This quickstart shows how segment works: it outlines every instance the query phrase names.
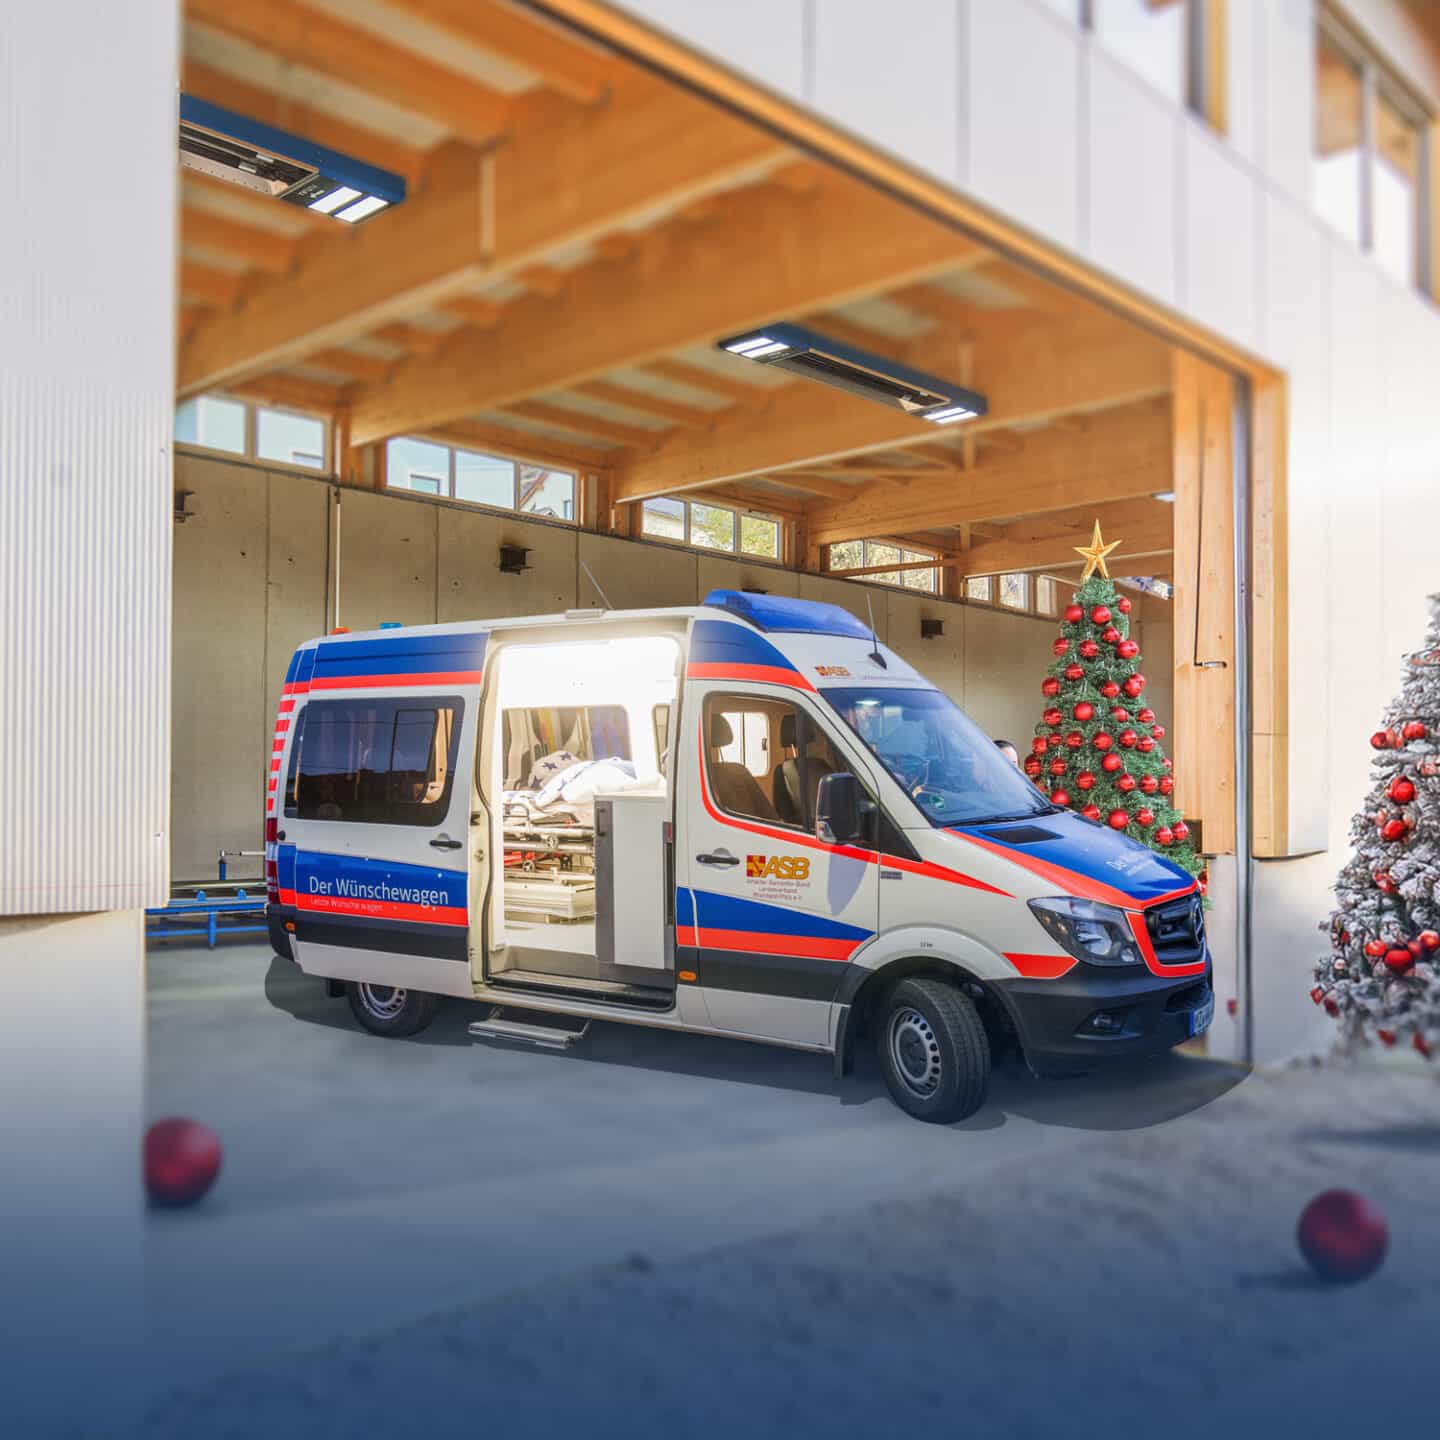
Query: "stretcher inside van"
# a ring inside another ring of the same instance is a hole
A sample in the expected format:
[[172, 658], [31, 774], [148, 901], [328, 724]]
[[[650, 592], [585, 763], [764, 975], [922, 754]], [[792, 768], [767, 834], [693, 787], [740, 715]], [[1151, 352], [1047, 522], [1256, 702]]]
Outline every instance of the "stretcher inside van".
[[595, 1018], [743, 1038], [830, 1054], [842, 1074], [862, 1039], [872, 1039], [894, 1100], [921, 1120], [954, 1121], [983, 1104], [993, 1046], [1013, 1038], [1036, 1070], [1081, 1069], [1113, 1056], [1159, 1052], [1203, 1031], [1214, 1010], [1202, 902], [1191, 876], [1136, 842], [1050, 803], [955, 704], [839, 607], [720, 589], [695, 608], [589, 612], [328, 636], [300, 646], [287, 671], [276, 725], [266, 807], [268, 924], [275, 951], [347, 998], [358, 1022], [378, 1035], [415, 1034], [449, 995], [489, 1007], [470, 1028], [477, 1037], [567, 1047]]

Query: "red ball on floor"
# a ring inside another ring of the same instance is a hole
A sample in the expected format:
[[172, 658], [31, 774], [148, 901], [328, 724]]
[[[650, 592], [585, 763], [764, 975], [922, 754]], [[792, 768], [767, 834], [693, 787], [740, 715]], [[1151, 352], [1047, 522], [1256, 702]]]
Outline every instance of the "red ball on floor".
[[1337, 1189], [1324, 1192], [1312, 1199], [1301, 1214], [1297, 1230], [1297, 1242], [1306, 1260], [1318, 1276], [1334, 1283], [1354, 1283], [1367, 1278], [1380, 1268], [1388, 1248], [1388, 1226], [1382, 1214], [1365, 1198], [1352, 1191]]
[[220, 1171], [223, 1151], [218, 1136], [206, 1126], [187, 1118], [168, 1118], [152, 1124], [146, 1133], [143, 1153], [145, 1186], [151, 1200], [158, 1204], [177, 1206], [193, 1204], [209, 1191]]

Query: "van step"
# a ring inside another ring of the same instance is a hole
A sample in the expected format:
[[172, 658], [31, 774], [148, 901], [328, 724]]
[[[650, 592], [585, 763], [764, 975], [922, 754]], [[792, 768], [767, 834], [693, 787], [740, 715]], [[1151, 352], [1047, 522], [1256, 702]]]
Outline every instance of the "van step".
[[524, 970], [508, 970], [489, 976], [490, 989], [506, 988], [538, 994], [564, 996], [666, 1010], [674, 1004], [674, 990], [592, 978]]
[[488, 1019], [471, 1023], [467, 1028], [472, 1037], [486, 1039], [501, 1039], [530, 1044], [542, 1048], [561, 1050], [568, 1049], [587, 1033], [589, 1026], [588, 1020], [576, 1028], [564, 1028], [505, 1017], [502, 1011], [498, 1011]]

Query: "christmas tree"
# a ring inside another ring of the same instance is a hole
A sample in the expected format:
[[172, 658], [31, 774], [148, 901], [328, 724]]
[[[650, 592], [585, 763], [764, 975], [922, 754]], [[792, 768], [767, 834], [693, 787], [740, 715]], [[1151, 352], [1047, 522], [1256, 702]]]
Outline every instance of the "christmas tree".
[[1040, 689], [1048, 702], [1023, 768], [1056, 804], [1126, 832], [1198, 877], [1204, 865], [1190, 840], [1190, 829], [1173, 803], [1172, 764], [1159, 744], [1166, 732], [1142, 697], [1147, 679], [1138, 671], [1139, 647], [1128, 635], [1132, 601], [1118, 594], [1104, 559], [1120, 542], [1104, 544], [1097, 521], [1091, 546], [1075, 548], [1087, 560], [1080, 587], [1065, 612], [1060, 636], [1053, 643], [1055, 658]]
[[1440, 731], [1440, 596], [1433, 596], [1427, 646], [1407, 659], [1401, 692], [1386, 713], [1383, 727], [1372, 735], [1374, 782], [1363, 811], [1351, 822], [1354, 851], [1335, 884], [1337, 906], [1330, 919], [1331, 953], [1318, 963], [1312, 998], [1338, 1020], [1344, 1040], [1351, 1045], [1376, 1038], [1384, 1045], [1408, 1044], [1428, 1058], [1440, 1044], [1440, 749], [1435, 738]]

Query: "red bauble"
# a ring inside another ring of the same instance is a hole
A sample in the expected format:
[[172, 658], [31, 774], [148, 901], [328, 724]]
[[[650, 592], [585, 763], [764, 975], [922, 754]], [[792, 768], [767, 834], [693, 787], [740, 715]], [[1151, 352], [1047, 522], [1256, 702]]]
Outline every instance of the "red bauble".
[[1297, 1242], [1303, 1256], [1318, 1276], [1333, 1283], [1354, 1283], [1368, 1278], [1380, 1268], [1388, 1249], [1388, 1228], [1385, 1218], [1371, 1203], [1355, 1192], [1337, 1189], [1324, 1192], [1310, 1201], [1301, 1214], [1297, 1229]]
[[1061, 687], [1059, 679], [1054, 677], [1047, 677], [1042, 683], [1041, 687], [1042, 695], [1046, 697], [1053, 697], [1058, 695]]
[[1128, 597], [1122, 596], [1117, 599], [1117, 609], [1123, 614], [1129, 615], [1133, 608], [1132, 603]]
[[1058, 733], [1050, 735], [1047, 739], [1047, 747], [1052, 750], [1059, 748], [1062, 742]]
[[1097, 625], [1105, 625], [1109, 623], [1113, 616], [1107, 605], [1097, 604], [1090, 610], [1090, 620]]
[[1124, 748], [1133, 748], [1139, 738], [1136, 731], [1128, 727], [1121, 731], [1118, 737], [1118, 743]]
[[1095, 713], [1093, 705], [1087, 701], [1081, 701], [1074, 706], [1072, 713], [1075, 720], [1083, 723], [1091, 720]]
[[1046, 737], [1038, 736], [1032, 740], [1032, 752], [1038, 756], [1043, 754], [1048, 747]]
[[1424, 723], [1412, 720], [1403, 726], [1401, 734], [1404, 741], [1409, 741], [1426, 738], [1428, 734], [1428, 728]]
[[1092, 740], [1092, 747], [1102, 752], [1110, 749], [1113, 743], [1113, 737], [1107, 732], [1101, 731], [1096, 733]]
[[1084, 659], [1094, 659], [1099, 653], [1099, 646], [1094, 640], [1086, 638], [1078, 647], [1078, 652]]
[[1120, 693], [1120, 685], [1116, 682], [1108, 681], [1101, 686], [1101, 693], [1104, 698], [1111, 699], [1117, 697]]
[[1087, 804], [1080, 813], [1086, 818], [1093, 821], [1099, 821], [1101, 818], [1101, 812], [1098, 807], [1093, 804]]
[[1052, 645], [1052, 651], [1057, 656], [1064, 656], [1070, 651], [1070, 642], [1066, 637], [1061, 636], [1056, 638]]
[[1142, 708], [1138, 713], [1137, 718], [1143, 724], [1152, 724], [1155, 719], [1155, 712], [1147, 706]]
[[143, 1150], [144, 1181], [150, 1198], [156, 1204], [179, 1206], [193, 1204], [206, 1194], [219, 1174], [222, 1160], [222, 1148], [217, 1135], [206, 1126], [186, 1118], [168, 1118], [152, 1124], [146, 1132]]
[[1064, 674], [1066, 679], [1073, 682], [1083, 679], [1085, 672], [1084, 667], [1077, 663], [1073, 663], [1066, 667]]
[[1386, 822], [1381, 831], [1383, 839], [1392, 843], [1403, 839], [1407, 832], [1407, 828], [1403, 819], [1391, 819]]
[[1053, 804], [1062, 808], [1068, 808], [1071, 802], [1068, 792], [1063, 789], [1057, 789], [1050, 794], [1050, 799]]
[[1174, 841], [1174, 837], [1173, 833], [1169, 827], [1162, 826], [1155, 831], [1154, 839], [1157, 843], [1163, 846], [1170, 846]]
[[1382, 750], [1388, 748], [1390, 743], [1388, 732], [1383, 730], [1376, 730], [1370, 738], [1371, 747], [1377, 750]]
[[1126, 773], [1120, 775], [1116, 781], [1116, 787], [1123, 793], [1130, 793], [1134, 791], [1137, 783], [1134, 777]]
[[1385, 871], [1376, 871], [1372, 877], [1377, 888], [1384, 894], [1393, 895], [1398, 889], [1389, 873]]
[[1159, 783], [1156, 777], [1152, 775], [1146, 775], [1141, 777], [1139, 782], [1140, 788], [1145, 795], [1152, 795], [1156, 793], [1159, 788]]
[[1388, 1047], [1392, 1047], [1395, 1043], [1397, 1038], [1395, 1032], [1383, 1029], [1377, 1029], [1376, 1034], [1383, 1044]]
[[1122, 638], [1120, 632], [1113, 625], [1108, 627], [1102, 632], [1101, 639], [1105, 644], [1115, 645]]
[[1111, 719], [1117, 723], [1123, 724], [1129, 720], [1129, 712], [1125, 707], [1117, 705], [1110, 710]]
[[1156, 723], [1152, 725], [1151, 734], [1152, 738], [1158, 741], [1164, 737], [1166, 733], [1165, 727], [1161, 724]]
[[1110, 827], [1119, 830], [1125, 829], [1129, 822], [1129, 817], [1126, 811], [1118, 808], [1110, 812], [1107, 818]]
[[1405, 777], [1399, 776], [1392, 781], [1387, 791], [1388, 797], [1393, 801], [1400, 804], [1407, 804], [1414, 800], [1417, 791], [1412, 781]]
[[1067, 734], [1065, 738], [1065, 743], [1068, 748], [1073, 749], [1078, 749], [1084, 744], [1084, 738], [1080, 731], [1072, 731]]
[[1183, 819], [1175, 822], [1172, 828], [1177, 841], [1182, 842], [1189, 837], [1190, 829]]
[[1077, 788], [1083, 791], [1087, 791], [1093, 788], [1096, 783], [1096, 777], [1092, 771], [1086, 770], [1078, 774], [1075, 781]]
[[1131, 659], [1139, 655], [1139, 648], [1137, 643], [1130, 639], [1124, 639], [1115, 647], [1117, 656], [1122, 659]]
[[1084, 614], [1083, 608], [1077, 603], [1072, 603], [1065, 608], [1064, 617], [1067, 622], [1074, 624], [1082, 621]]
[[1104, 755], [1101, 764], [1103, 770], [1108, 773], [1113, 773], [1120, 770], [1123, 766], [1123, 758], [1117, 753], [1113, 751]]
[[1406, 973], [1412, 968], [1415, 962], [1415, 958], [1408, 949], [1397, 946], [1387, 950], [1383, 958], [1387, 968], [1398, 974]]
[[1042, 770], [1042, 764], [1037, 756], [1032, 755], [1027, 757], [1023, 763], [1023, 767], [1026, 774], [1032, 778], [1038, 777]]
[[1408, 941], [1406, 947], [1413, 958], [1418, 959], [1422, 956], [1423, 947], [1418, 937]]
[[1433, 930], [1423, 930], [1418, 937], [1420, 943], [1423, 949], [1433, 952], [1440, 948], [1440, 934]]
[[1148, 753], [1152, 752], [1155, 746], [1155, 739], [1151, 736], [1142, 736], [1137, 743], [1137, 748], [1143, 753]]
[[1158, 787], [1161, 794], [1168, 795], [1172, 793], [1174, 788], [1174, 784], [1173, 780], [1168, 774], [1159, 778]]
[[1058, 726], [1061, 722], [1062, 718], [1062, 713], [1058, 707], [1049, 707], [1042, 714], [1042, 721], [1045, 725], [1053, 727]]
[[1136, 812], [1135, 819], [1140, 826], [1147, 828], [1154, 824], [1155, 818], [1154, 812], [1147, 807], [1143, 807]]
[[1388, 948], [1384, 941], [1373, 939], [1364, 944], [1364, 953], [1371, 958], [1383, 958]]
[[1133, 699], [1138, 697], [1145, 687], [1146, 679], [1142, 674], [1137, 673], [1126, 680], [1122, 687], [1125, 694]]
[[1061, 775], [1065, 774], [1068, 768], [1068, 762], [1063, 758], [1056, 758], [1050, 762], [1050, 772], [1054, 775]]

